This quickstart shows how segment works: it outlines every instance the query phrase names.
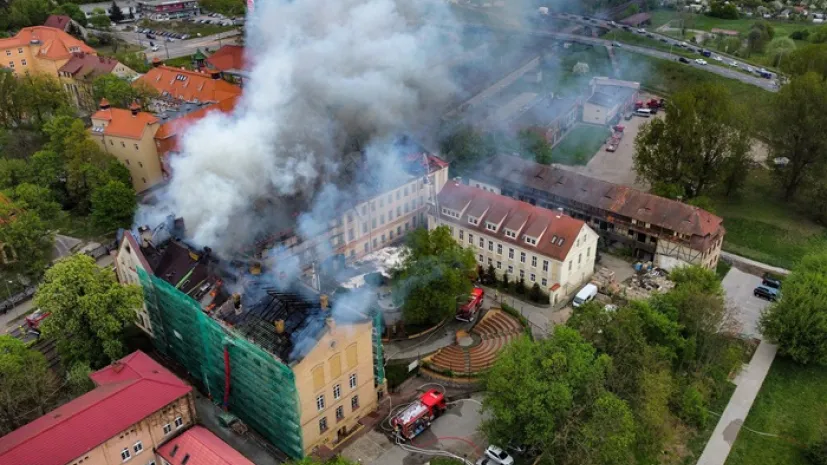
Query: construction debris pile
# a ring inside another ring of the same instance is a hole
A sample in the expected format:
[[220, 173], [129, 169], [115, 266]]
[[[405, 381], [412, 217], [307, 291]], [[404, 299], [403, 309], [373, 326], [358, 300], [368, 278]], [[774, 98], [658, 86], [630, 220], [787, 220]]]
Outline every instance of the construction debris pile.
[[600, 293], [610, 295], [614, 295], [618, 293], [620, 289], [618, 284], [615, 279], [615, 273], [607, 268], [601, 266], [594, 274], [591, 278], [591, 282], [597, 286]]
[[619, 294], [628, 300], [645, 300], [655, 293], [664, 293], [674, 288], [674, 282], [668, 279], [668, 271], [658, 268], [653, 268], [643, 273], [633, 276], [620, 285], [620, 289]]

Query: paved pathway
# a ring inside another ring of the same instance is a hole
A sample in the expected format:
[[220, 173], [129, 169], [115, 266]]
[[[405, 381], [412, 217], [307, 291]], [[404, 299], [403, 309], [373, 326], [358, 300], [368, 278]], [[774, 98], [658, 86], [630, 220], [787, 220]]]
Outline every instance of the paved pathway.
[[746, 258], [741, 256], [724, 251], [721, 252], [721, 257], [727, 261], [742, 264], [748, 266], [748, 267], [762, 270], [777, 274], [787, 275], [791, 272], [784, 268], [777, 267]]
[[749, 364], [739, 376], [738, 386], [733, 394], [699, 460], [696, 465], [724, 465], [731, 449], [768, 372], [777, 352], [777, 346], [762, 340]]

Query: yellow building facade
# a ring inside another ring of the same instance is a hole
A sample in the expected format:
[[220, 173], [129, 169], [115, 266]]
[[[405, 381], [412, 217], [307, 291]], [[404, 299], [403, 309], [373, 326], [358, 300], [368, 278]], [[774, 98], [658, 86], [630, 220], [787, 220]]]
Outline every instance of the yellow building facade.
[[48, 74], [58, 78], [60, 68], [64, 66], [71, 58], [74, 53], [84, 53], [95, 55], [96, 51], [81, 41], [59, 29], [43, 26], [35, 26], [22, 29], [12, 38], [0, 39], [0, 67], [9, 69], [19, 76], [34, 72]]

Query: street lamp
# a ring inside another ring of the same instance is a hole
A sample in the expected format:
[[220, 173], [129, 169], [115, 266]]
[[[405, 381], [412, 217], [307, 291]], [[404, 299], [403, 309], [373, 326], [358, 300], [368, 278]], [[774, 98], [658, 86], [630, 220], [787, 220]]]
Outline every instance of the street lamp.
[[5, 280], [5, 284], [7, 289], [7, 292], [9, 297], [12, 301], [12, 312], [14, 311], [16, 307], [16, 303], [12, 295], [9, 284], [11, 284], [14, 282], [11, 280]]

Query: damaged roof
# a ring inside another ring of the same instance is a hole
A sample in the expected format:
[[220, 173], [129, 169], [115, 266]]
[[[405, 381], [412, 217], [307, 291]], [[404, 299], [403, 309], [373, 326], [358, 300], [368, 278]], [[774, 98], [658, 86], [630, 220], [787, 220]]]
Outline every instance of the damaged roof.
[[690, 236], [712, 236], [723, 232], [723, 219], [698, 207], [651, 194], [629, 187], [615, 184], [566, 170], [536, 163], [519, 157], [501, 155], [489, 160], [479, 172], [490, 179], [507, 181], [512, 183], [541, 191], [566, 200], [653, 225]]

